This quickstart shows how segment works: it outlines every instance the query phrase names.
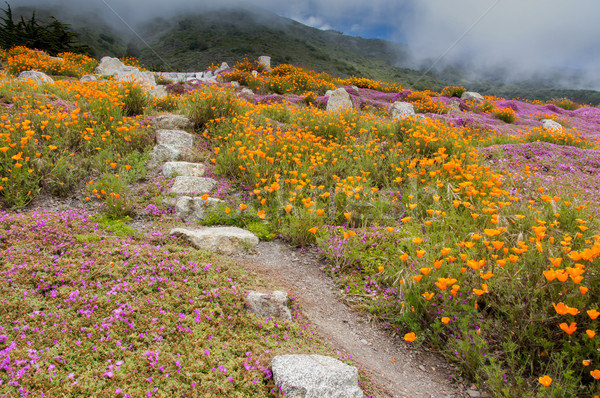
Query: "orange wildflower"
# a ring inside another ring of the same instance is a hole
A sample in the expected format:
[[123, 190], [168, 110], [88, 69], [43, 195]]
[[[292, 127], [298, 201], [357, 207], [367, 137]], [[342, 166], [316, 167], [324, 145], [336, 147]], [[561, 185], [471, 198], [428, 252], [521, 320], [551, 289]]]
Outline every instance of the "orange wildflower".
[[539, 377], [539, 383], [543, 385], [545, 387], [549, 387], [552, 382], [552, 378], [550, 376], [544, 375], [546, 376]]
[[416, 340], [417, 338], [416, 334], [414, 332], [410, 332], [410, 333], [405, 334], [404, 339], [405, 341], [412, 342]]
[[577, 329], [576, 325], [578, 324], [575, 322], [571, 322], [570, 326], [565, 323], [561, 323], [559, 326], [563, 331], [569, 335], [572, 335]]

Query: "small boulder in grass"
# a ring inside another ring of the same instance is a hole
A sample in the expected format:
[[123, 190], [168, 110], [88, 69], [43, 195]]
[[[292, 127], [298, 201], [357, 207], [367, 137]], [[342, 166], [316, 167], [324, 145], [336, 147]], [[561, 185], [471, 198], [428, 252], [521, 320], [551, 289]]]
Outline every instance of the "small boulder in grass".
[[347, 91], [343, 88], [339, 88], [330, 94], [327, 103], [326, 110], [329, 111], [335, 111], [333, 112], [348, 110], [353, 110], [353, 105], [350, 96]]
[[292, 321], [291, 313], [288, 307], [289, 303], [288, 294], [283, 291], [275, 291], [271, 293], [262, 293], [254, 291], [249, 291], [246, 297], [246, 301], [252, 312], [266, 319], [273, 318], [278, 318], [289, 321]]
[[405, 119], [410, 117], [414, 117], [416, 115], [415, 113], [413, 104], [408, 102], [403, 102], [397, 101], [392, 104], [391, 110], [391, 114], [392, 118], [396, 120], [400, 119]]
[[542, 128], [545, 130], [559, 133], [563, 131], [563, 128], [561, 124], [551, 119], [545, 119], [541, 120], [542, 124]]
[[480, 94], [476, 92], [467, 91], [462, 94], [460, 99], [464, 101], [470, 101], [480, 103], [484, 102], [484, 97]]
[[258, 62], [263, 65], [264, 70], [266, 71], [270, 71], [271, 69], [271, 57], [269, 56], [261, 56], [258, 58]]
[[358, 386], [358, 373], [357, 369], [331, 357], [319, 355], [281, 355], [273, 358], [271, 362], [274, 383], [286, 397], [295, 398], [361, 398], [365, 395]]
[[24, 71], [19, 74], [18, 79], [23, 81], [28, 80], [33, 80], [36, 84], [41, 85], [39, 84], [45, 83], [54, 84], [54, 80], [49, 76], [42, 72], [31, 70], [29, 71]]

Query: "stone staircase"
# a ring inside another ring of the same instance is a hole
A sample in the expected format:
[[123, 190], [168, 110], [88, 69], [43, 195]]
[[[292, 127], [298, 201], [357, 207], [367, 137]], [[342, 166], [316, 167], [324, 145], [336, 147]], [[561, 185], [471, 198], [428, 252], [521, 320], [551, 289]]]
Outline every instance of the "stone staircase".
[[[156, 133], [156, 145], [152, 152], [149, 167], [162, 167], [162, 174], [167, 178], [175, 178], [170, 193], [175, 194], [174, 205], [177, 216], [184, 222], [200, 220], [204, 217], [207, 208], [223, 202], [219, 199], [209, 196], [218, 183], [213, 179], [204, 177], [206, 166], [201, 163], [194, 163], [187, 161], [194, 158], [194, 135], [182, 129], [191, 127], [189, 120], [182, 115], [162, 115], [151, 121]], [[182, 237], [196, 248], [229, 255], [239, 253], [258, 245], [259, 239], [251, 232], [240, 228], [219, 226], [213, 227], [191, 228], [185, 227], [171, 229], [170, 234]]]

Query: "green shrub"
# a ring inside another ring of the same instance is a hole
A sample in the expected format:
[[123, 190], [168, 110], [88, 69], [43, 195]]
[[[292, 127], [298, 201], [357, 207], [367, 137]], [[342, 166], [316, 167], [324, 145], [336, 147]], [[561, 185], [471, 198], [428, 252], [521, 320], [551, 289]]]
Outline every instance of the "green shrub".
[[143, 90], [140, 86], [136, 85], [129, 85], [124, 89], [123, 108], [123, 114], [126, 116], [131, 116], [142, 115], [145, 109], [148, 104], [148, 100]]
[[449, 98], [453, 97], [457, 97], [459, 98], [461, 97], [463, 93], [467, 91], [466, 88], [457, 86], [448, 86], [441, 90], [441, 96], [444, 96]]

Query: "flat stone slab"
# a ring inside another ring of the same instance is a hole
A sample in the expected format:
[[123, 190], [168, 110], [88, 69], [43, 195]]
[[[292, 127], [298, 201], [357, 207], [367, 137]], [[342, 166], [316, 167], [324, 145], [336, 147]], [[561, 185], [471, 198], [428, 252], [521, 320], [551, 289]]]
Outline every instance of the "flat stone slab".
[[162, 173], [164, 177], [170, 178], [174, 176], [174, 175], [185, 176], [202, 177], [204, 174], [206, 169], [205, 165], [201, 163], [179, 162], [168, 162], [163, 165]]
[[197, 249], [230, 255], [231, 254], [241, 253], [259, 244], [259, 239], [252, 233], [243, 229], [235, 227], [209, 227], [211, 228], [198, 229], [175, 228], [170, 231], [170, 235], [176, 235], [184, 238]]
[[182, 130], [187, 129], [192, 127], [191, 121], [186, 117], [182, 115], [172, 114], [164, 114], [156, 117], [150, 122], [152, 127], [156, 129], [175, 130]]
[[252, 312], [266, 319], [275, 317], [292, 322], [292, 318], [290, 310], [288, 306], [289, 304], [288, 294], [283, 291], [274, 291], [271, 293], [264, 293], [253, 291], [249, 291], [246, 297], [246, 302]]
[[213, 189], [217, 182], [213, 179], [201, 177], [185, 176], [179, 176], [175, 178], [175, 181], [170, 192], [178, 195], [193, 196], [196, 194], [202, 194], [210, 192]]
[[289, 398], [363, 398], [363, 392], [358, 386], [358, 373], [357, 369], [331, 357], [318, 355], [281, 355], [273, 358], [271, 362], [273, 377], [276, 386]]
[[152, 167], [159, 165], [160, 163], [172, 161], [176, 160], [181, 156], [181, 151], [173, 146], [167, 145], [156, 145], [153, 150], [150, 156], [150, 162], [149, 162]]
[[175, 212], [179, 218], [186, 222], [190, 222], [196, 220], [202, 220], [205, 215], [206, 209], [210, 207], [225, 202], [219, 199], [210, 197], [204, 200], [200, 197], [181, 196], [176, 199], [175, 204]]
[[156, 131], [156, 141], [158, 145], [168, 145], [176, 148], [183, 152], [184, 151], [189, 151], [193, 150], [194, 141], [194, 137], [193, 135], [182, 130], [173, 130], [161, 129]]

